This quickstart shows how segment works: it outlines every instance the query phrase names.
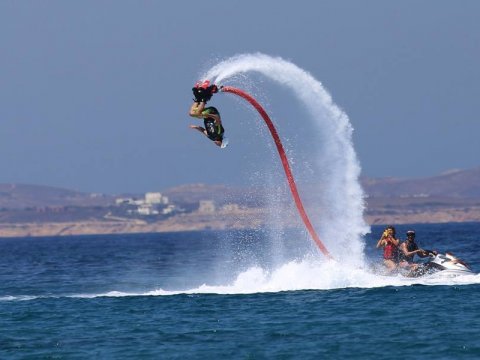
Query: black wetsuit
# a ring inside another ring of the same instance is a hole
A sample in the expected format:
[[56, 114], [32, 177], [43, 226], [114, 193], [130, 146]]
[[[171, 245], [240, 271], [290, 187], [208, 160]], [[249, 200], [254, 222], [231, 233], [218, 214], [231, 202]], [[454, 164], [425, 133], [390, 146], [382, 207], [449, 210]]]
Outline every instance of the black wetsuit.
[[[224, 129], [222, 125], [218, 125], [215, 123], [215, 119], [212, 117], [205, 117], [204, 120], [205, 129], [207, 133], [208, 138], [213, 141], [222, 141], [223, 139]], [[203, 110], [202, 115], [205, 115], [212, 114], [220, 116], [219, 112], [218, 111], [215, 107], [208, 107]]]

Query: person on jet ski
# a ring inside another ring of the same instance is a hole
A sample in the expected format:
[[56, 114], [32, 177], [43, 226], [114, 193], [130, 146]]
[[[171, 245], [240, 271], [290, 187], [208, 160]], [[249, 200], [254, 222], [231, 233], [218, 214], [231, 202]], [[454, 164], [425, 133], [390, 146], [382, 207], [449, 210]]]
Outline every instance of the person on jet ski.
[[397, 268], [398, 264], [398, 255], [399, 253], [398, 248], [400, 241], [396, 237], [396, 232], [394, 226], [387, 226], [384, 231], [376, 246], [378, 248], [383, 247], [383, 252], [384, 264], [387, 268], [389, 272], [393, 271]]
[[206, 107], [206, 104], [211, 98], [214, 93], [218, 92], [218, 89], [216, 85], [210, 85], [210, 82], [207, 80], [202, 83], [197, 82], [197, 83], [192, 89], [195, 98], [189, 112], [190, 116], [202, 119], [204, 120], [204, 127], [194, 125], [190, 125], [190, 128], [197, 130], [206, 136], [218, 146], [225, 148], [229, 142], [224, 136], [225, 131], [222, 124], [220, 114], [215, 107]]
[[436, 253], [434, 252], [430, 252], [422, 249], [418, 247], [418, 245], [415, 241], [415, 230], [408, 230], [406, 233], [407, 239], [400, 245], [399, 250], [399, 266], [402, 268], [409, 268], [414, 271], [419, 265], [413, 262], [415, 254], [416, 255], [422, 258], [428, 257], [430, 253]]

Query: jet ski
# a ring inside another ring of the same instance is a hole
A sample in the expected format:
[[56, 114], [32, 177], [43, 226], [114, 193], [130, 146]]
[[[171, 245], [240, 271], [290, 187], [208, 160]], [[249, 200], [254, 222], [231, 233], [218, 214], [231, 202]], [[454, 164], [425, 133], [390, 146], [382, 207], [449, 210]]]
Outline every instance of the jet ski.
[[411, 270], [403, 276], [412, 277], [420, 277], [437, 273], [442, 276], [453, 276], [474, 274], [470, 266], [460, 259], [456, 257], [451, 253], [447, 252], [444, 254], [428, 251], [430, 257], [428, 261], [420, 264], [416, 268]]

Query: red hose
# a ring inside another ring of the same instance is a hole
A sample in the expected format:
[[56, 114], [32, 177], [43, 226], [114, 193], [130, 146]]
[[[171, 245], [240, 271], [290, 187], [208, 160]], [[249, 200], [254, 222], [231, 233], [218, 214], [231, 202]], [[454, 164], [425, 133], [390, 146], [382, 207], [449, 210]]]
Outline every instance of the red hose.
[[316, 233], [307, 215], [299, 195], [291, 169], [280, 138], [273, 123], [264, 109], [252, 96], [240, 89], [229, 86], [222, 86], [221, 91], [235, 94], [247, 100], [259, 113], [265, 122], [273, 138], [283, 165], [290, 189], [299, 213], [308, 231], [315, 242], [324, 255], [331, 259], [332, 257]]

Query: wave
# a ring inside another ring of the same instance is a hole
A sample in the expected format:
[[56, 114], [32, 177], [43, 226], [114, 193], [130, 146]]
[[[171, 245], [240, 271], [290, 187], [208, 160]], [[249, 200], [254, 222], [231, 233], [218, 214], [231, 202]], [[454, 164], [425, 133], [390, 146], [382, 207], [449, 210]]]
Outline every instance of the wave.
[[396, 276], [381, 276], [366, 268], [356, 268], [344, 266], [335, 261], [324, 261], [305, 260], [301, 261], [291, 261], [271, 271], [258, 267], [252, 267], [241, 273], [237, 277], [231, 284], [223, 285], [213, 285], [203, 284], [195, 288], [180, 290], [156, 289], [145, 292], [111, 291], [100, 293], [71, 294], [44, 296], [22, 295], [0, 297], [0, 301], [24, 301], [49, 298], [83, 298], [151, 296], [169, 296], [186, 294], [195, 295], [205, 294], [234, 295], [264, 293], [275, 293], [287, 291], [323, 290], [338, 290], [350, 288], [361, 288], [366, 289], [393, 286], [397, 287], [402, 286], [420, 285], [431, 286], [455, 286], [480, 284], [480, 274], [472, 274], [452, 276], [447, 277], [439, 273], [419, 278], [407, 278], [400, 275]]

